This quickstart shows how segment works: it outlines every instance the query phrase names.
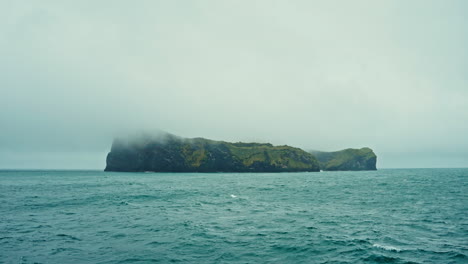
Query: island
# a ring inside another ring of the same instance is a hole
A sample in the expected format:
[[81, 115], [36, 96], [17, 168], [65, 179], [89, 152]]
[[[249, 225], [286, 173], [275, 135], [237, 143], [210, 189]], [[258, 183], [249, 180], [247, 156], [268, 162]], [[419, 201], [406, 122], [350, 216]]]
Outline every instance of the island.
[[315, 172], [320, 171], [319, 163], [315, 156], [301, 149], [289, 146], [274, 146], [268, 143], [233, 143], [202, 138], [184, 138], [166, 133], [155, 135], [141, 135], [137, 137], [128, 137], [114, 139], [110, 152], [107, 156], [107, 165], [104, 171], [133, 172], [143, 172], [147, 171], [156, 172]]
[[321, 170], [328, 171], [348, 171], [371, 170], [376, 170], [376, 163], [377, 157], [373, 150], [369, 148], [365, 147], [360, 149], [353, 149], [351, 148], [333, 152], [310, 151], [319, 161]]
[[253, 172], [316, 172], [321, 170], [326, 171], [343, 171], [376, 170], [376, 156], [372, 149], [368, 148], [355, 149], [351, 148], [333, 152], [313, 151], [308, 152], [298, 148], [285, 145], [277, 146], [267, 143], [235, 143], [199, 138], [185, 138], [163, 132], [165, 133], [141, 134], [137, 136], [114, 138], [111, 149], [107, 156], [105, 171], [128, 172]]

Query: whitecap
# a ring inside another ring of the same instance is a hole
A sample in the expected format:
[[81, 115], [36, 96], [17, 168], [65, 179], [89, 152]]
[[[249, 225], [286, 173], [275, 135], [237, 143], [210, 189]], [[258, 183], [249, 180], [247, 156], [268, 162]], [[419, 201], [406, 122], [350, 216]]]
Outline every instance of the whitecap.
[[381, 245], [376, 243], [372, 245], [374, 246], [372, 247], [380, 248], [378, 249], [383, 249], [389, 251], [399, 252], [402, 250], [396, 247], [384, 245]]
[[232, 194], [230, 195], [232, 198], [236, 198], [237, 196]]

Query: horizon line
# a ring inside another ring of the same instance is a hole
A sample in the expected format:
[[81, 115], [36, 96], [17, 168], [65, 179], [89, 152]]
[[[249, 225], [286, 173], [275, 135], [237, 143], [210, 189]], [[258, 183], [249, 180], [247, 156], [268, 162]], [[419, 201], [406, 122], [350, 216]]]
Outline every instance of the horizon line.
[[[0, 168], [0, 171], [95, 171], [104, 172], [104, 169], [82, 168]], [[468, 169], [468, 165], [467, 167], [395, 167], [377, 168], [377, 170], [357, 170], [353, 172], [373, 171], [385, 170], [396, 169]], [[352, 172], [354, 171], [352, 170], [348, 170], [348, 172]], [[327, 171], [319, 171], [322, 172], [329, 172]], [[179, 173], [185, 173], [183, 172], [176, 172]], [[107, 172], [111, 172], [113, 171], [109, 171]], [[159, 172], [155, 172], [153, 173], [157, 173]], [[342, 171], [345, 172], [347, 171]], [[222, 173], [224, 172], [219, 172]], [[257, 173], [259, 172], [254, 172]]]

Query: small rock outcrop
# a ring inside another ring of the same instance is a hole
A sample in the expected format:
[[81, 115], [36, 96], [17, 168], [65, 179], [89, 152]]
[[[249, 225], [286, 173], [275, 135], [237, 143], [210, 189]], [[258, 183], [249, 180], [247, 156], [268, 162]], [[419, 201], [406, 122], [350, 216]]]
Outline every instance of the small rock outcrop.
[[345, 149], [340, 151], [332, 152], [310, 151], [319, 161], [321, 170], [328, 171], [349, 171], [372, 170], [376, 170], [376, 165], [377, 157], [372, 149], [366, 147], [359, 149]]

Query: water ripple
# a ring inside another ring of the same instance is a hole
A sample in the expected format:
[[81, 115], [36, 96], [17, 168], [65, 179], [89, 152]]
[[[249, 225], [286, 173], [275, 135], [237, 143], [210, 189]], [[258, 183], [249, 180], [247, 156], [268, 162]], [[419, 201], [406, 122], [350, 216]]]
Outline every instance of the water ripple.
[[275, 174], [225, 173], [212, 174], [124, 173], [65, 171], [0, 171], [0, 263], [248, 263], [468, 263], [468, 215], [468, 169], [413, 169], [409, 170], [384, 170], [369, 172], [286, 173]]

